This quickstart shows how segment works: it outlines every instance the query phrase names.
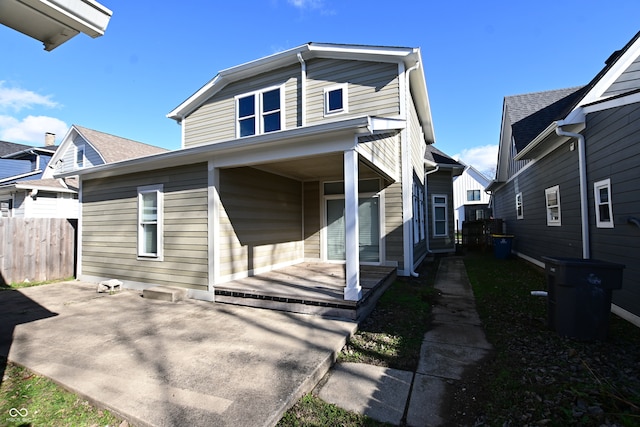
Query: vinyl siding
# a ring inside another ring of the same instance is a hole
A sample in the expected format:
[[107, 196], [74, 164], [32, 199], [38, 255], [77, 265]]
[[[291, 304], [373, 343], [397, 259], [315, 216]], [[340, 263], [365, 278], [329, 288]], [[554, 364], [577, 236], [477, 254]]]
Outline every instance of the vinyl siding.
[[96, 150], [79, 135], [76, 135], [72, 142], [68, 147], [64, 154], [59, 158], [63, 161], [58, 165], [51, 165], [57, 168], [56, 169], [57, 173], [64, 173], [76, 170], [76, 153], [77, 147], [84, 144], [85, 150], [85, 163], [84, 168], [86, 168], [103, 164], [104, 162]]
[[[455, 249], [454, 218], [453, 202], [452, 179], [451, 172], [447, 171], [445, 172], [436, 172], [427, 176], [427, 212], [429, 247], [432, 252], [453, 252]], [[448, 235], [445, 237], [434, 237], [433, 216], [433, 195], [447, 195], [447, 217]]]
[[[623, 289], [613, 292], [613, 302], [623, 308], [640, 316], [640, 265], [638, 261], [638, 252], [640, 248], [640, 229], [626, 221], [630, 217], [640, 218], [640, 194], [638, 164], [640, 160], [640, 146], [637, 141], [637, 136], [640, 132], [640, 104], [636, 103], [622, 107], [589, 114], [585, 134], [588, 152], [587, 162], [589, 209], [592, 258], [624, 264], [623, 281]], [[607, 178], [611, 179], [611, 195], [614, 223], [614, 228], [596, 228], [595, 223], [595, 210], [593, 188], [593, 183]]]
[[364, 158], [379, 168], [387, 173], [390, 177], [399, 178], [399, 166], [398, 162], [400, 146], [399, 141], [399, 134], [386, 134], [382, 135], [374, 135], [359, 138], [358, 151]]
[[320, 237], [321, 222], [320, 213], [320, 184], [317, 180], [312, 182], [305, 182], [303, 186], [304, 190], [304, 256], [308, 259], [315, 259], [319, 260], [321, 258]]
[[[342, 119], [352, 116], [370, 115], [375, 116], [396, 116], [400, 113], [399, 93], [398, 64], [393, 64], [347, 60], [319, 59], [307, 61], [307, 123], [312, 124], [321, 122], [328, 119], [338, 118]], [[324, 89], [340, 83], [348, 83], [348, 112], [324, 117]]]
[[[494, 217], [502, 220], [506, 223], [507, 233], [515, 236], [513, 244], [515, 250], [538, 260], [543, 256], [570, 257], [582, 257], [580, 221], [578, 150], [570, 151], [568, 142], [551, 153], [530, 166], [503, 187], [494, 192]], [[558, 185], [560, 194], [561, 226], [547, 226], [546, 209], [545, 189]], [[524, 219], [516, 220], [515, 197], [518, 192], [522, 192], [523, 211]]]
[[414, 103], [410, 102], [409, 121], [409, 129], [408, 127], [410, 141], [411, 155], [411, 163], [416, 174], [420, 182], [424, 184], [424, 159], [426, 146], [424, 140], [422, 129], [420, 125], [416, 109]]
[[[125, 282], [129, 281], [206, 290], [208, 282], [207, 258], [208, 254], [207, 225], [207, 164], [197, 164], [138, 174], [124, 175], [113, 178], [83, 181], [82, 270], [83, 275], [118, 279]], [[137, 260], [137, 233], [138, 229], [137, 186], [164, 184], [164, 261]]]
[[302, 260], [304, 256], [302, 217], [302, 183], [294, 180], [247, 167], [226, 169], [220, 171], [220, 197], [221, 201], [220, 224], [220, 280], [225, 281], [235, 277], [250, 275], [256, 270], [267, 270], [277, 264], [288, 264]]
[[386, 260], [390, 262], [397, 262], [399, 266], [403, 266], [403, 255], [404, 251], [403, 244], [403, 232], [402, 183], [398, 181], [385, 188], [385, 230]]
[[607, 90], [603, 95], [603, 97], [613, 96], [640, 88], [640, 57], [633, 62]]
[[219, 142], [236, 138], [236, 127], [235, 96], [256, 91], [275, 86], [285, 85], [284, 98], [285, 129], [291, 129], [299, 126], [299, 82], [301, 73], [300, 65], [288, 67], [229, 84], [189, 115], [183, 123], [185, 127], [184, 148], [197, 145]]

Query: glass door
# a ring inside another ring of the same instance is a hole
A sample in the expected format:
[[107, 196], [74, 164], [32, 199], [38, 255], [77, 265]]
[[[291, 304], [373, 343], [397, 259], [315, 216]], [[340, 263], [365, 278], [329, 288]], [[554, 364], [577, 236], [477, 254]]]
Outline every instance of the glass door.
[[[380, 227], [379, 218], [379, 202], [377, 197], [369, 197], [367, 198], [359, 198], [359, 246], [360, 262], [368, 262], [372, 263], [379, 262]], [[345, 260], [345, 227], [344, 212], [345, 204], [343, 198], [326, 199], [327, 239], [327, 259], [336, 261]]]

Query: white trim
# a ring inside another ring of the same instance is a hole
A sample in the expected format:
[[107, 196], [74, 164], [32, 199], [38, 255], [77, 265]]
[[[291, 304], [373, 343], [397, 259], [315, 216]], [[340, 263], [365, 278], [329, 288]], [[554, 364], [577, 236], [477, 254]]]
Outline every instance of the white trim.
[[[611, 182], [609, 178], [595, 182], [593, 183], [596, 226], [598, 228], [614, 228], [614, 219], [612, 205], [612, 199]], [[602, 221], [600, 217], [600, 197], [599, 190], [605, 188], [607, 191], [608, 200], [606, 204], [608, 207], [610, 221]]]
[[[78, 216], [77, 243], [76, 248], [77, 252], [76, 271], [76, 277], [80, 277], [82, 273], [83, 251], [83, 216], [83, 181], [80, 177], [78, 180], [78, 205], [79, 203]], [[14, 204], [15, 207], [15, 201]]]
[[[582, 112], [583, 116], [591, 113], [613, 108], [620, 107], [631, 104], [640, 102], [640, 91], [632, 94], [616, 97], [605, 101], [599, 102], [581, 107]], [[573, 123], [567, 119], [567, 123]]]
[[[441, 238], [448, 237], [449, 226], [448, 221], [449, 217], [448, 208], [448, 198], [447, 194], [432, 194], [432, 238]], [[436, 218], [435, 211], [436, 207], [445, 207], [445, 234], [436, 234]], [[444, 198], [444, 203], [436, 203], [435, 198]]]
[[[546, 222], [547, 226], [562, 226], [561, 215], [561, 203], [559, 185], [554, 186], [545, 189], [545, 202]], [[549, 200], [548, 196], [553, 193], [557, 194], [556, 195], [556, 205], [549, 205]], [[551, 217], [550, 212], [550, 208], [553, 208], [557, 206], [557, 219]]]
[[514, 251], [512, 249], [512, 253], [521, 258], [543, 269], [545, 269], [545, 263], [534, 258], [524, 254], [520, 252]]
[[[324, 100], [324, 117], [331, 117], [336, 115], [348, 113], [349, 110], [348, 105], [348, 83], [341, 83], [343, 84], [334, 85], [324, 88], [323, 98]], [[342, 90], [342, 108], [337, 110], [329, 111], [329, 94], [338, 90]]]
[[517, 220], [524, 219], [524, 215], [523, 198], [522, 192], [517, 192], [515, 201], [516, 207], [516, 218]]
[[[164, 226], [163, 222], [164, 202], [164, 184], [158, 184], [156, 185], [137, 186], [137, 221], [138, 225], [137, 252], [137, 260], [163, 261], [163, 242]], [[157, 239], [156, 244], [156, 254], [142, 252], [143, 241], [144, 237], [142, 223], [142, 209], [143, 195], [147, 193], [155, 193], [157, 197], [156, 201], [157, 205], [156, 226]]]
[[631, 323], [636, 327], [640, 327], [640, 317], [612, 303], [611, 308], [611, 312], [616, 315], [625, 320]]

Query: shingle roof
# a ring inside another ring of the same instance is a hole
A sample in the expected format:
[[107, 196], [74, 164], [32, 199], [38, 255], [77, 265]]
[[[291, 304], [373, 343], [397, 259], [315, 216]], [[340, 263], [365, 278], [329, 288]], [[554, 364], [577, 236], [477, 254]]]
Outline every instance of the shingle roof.
[[116, 136], [76, 125], [74, 126], [84, 138], [98, 150], [104, 159], [106, 164], [160, 153], [168, 151], [168, 150], [136, 141]]
[[431, 145], [427, 145], [425, 153], [425, 159], [434, 163], [440, 164], [457, 166], [464, 167], [462, 164], [452, 158], [436, 148], [435, 146]]
[[0, 157], [22, 151], [26, 149], [33, 148], [32, 146], [3, 141], [0, 141]]
[[584, 94], [585, 86], [539, 92], [505, 97], [506, 113], [512, 126], [512, 135], [515, 141], [517, 151], [520, 151], [553, 122], [566, 116]]

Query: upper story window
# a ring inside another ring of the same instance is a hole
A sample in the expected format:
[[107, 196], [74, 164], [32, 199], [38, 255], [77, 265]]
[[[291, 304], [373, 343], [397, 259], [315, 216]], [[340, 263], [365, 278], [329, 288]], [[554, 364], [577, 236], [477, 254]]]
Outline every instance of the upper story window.
[[596, 226], [599, 228], [614, 228], [611, 195], [611, 186], [610, 179], [599, 181], [594, 183], [594, 194], [596, 218]]
[[347, 84], [341, 84], [343, 85], [329, 87], [324, 90], [324, 109], [325, 115], [346, 112], [347, 110]]
[[282, 93], [281, 88], [278, 87], [236, 97], [237, 125], [237, 136], [242, 137], [277, 131], [283, 128], [282, 120], [283, 118]]
[[480, 201], [480, 190], [467, 190], [467, 201]]
[[75, 165], [76, 168], [84, 168], [85, 164], [85, 147], [83, 143], [82, 145], [78, 145], [76, 146]]
[[560, 201], [559, 186], [555, 186], [550, 188], [545, 189], [546, 206], [547, 214], [547, 226], [561, 226], [561, 216]]

